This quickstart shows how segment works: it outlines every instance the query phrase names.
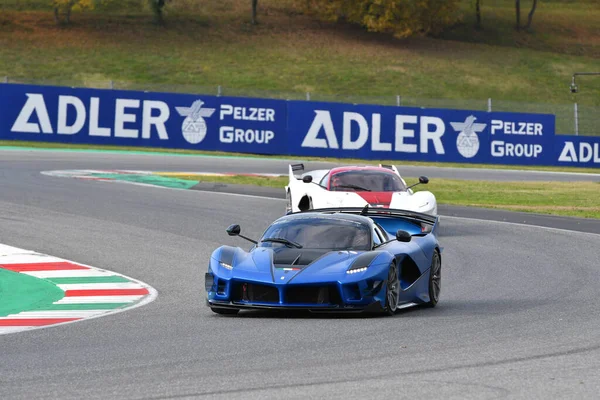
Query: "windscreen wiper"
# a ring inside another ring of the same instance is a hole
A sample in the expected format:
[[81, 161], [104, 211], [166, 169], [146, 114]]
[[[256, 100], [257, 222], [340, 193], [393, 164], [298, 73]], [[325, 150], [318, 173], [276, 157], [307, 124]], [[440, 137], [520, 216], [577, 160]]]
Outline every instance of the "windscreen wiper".
[[275, 238], [270, 238], [262, 239], [261, 242], [272, 242], [285, 244], [286, 246], [291, 247], [301, 248], [304, 247], [300, 244], [289, 240], [284, 238], [279, 238], [273, 237]]
[[370, 192], [371, 190], [357, 185], [347, 184], [345, 185], [337, 185], [336, 188], [348, 188], [355, 189], [357, 190]]

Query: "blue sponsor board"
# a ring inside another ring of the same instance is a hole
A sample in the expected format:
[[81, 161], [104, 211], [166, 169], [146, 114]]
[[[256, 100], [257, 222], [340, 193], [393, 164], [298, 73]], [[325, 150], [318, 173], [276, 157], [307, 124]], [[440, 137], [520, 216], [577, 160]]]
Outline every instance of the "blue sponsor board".
[[296, 155], [372, 159], [497, 164], [540, 165], [553, 163], [555, 119], [554, 115], [486, 112], [476, 111], [435, 109], [290, 101], [288, 105], [288, 125], [289, 145]]
[[562, 136], [556, 136], [555, 145], [556, 165], [578, 167], [593, 167], [600, 168], [600, 137], [572, 136]]
[[283, 154], [287, 152], [286, 123], [286, 101], [274, 100], [144, 92], [1, 84], [0, 89], [0, 139], [87, 144], [154, 147], [266, 154]]
[[417, 108], [300, 101], [292, 101], [185, 94], [156, 93], [60, 87], [0, 84], [0, 139], [68, 143], [185, 149], [247, 153], [369, 159], [519, 165], [556, 165], [590, 167], [600, 167], [600, 137], [555, 136], [555, 119], [554, 115]]

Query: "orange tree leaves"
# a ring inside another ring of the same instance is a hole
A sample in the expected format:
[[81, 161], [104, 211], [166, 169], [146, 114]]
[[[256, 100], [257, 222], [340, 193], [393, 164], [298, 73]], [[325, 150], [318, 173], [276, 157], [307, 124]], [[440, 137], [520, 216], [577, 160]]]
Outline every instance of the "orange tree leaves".
[[370, 31], [391, 33], [400, 38], [416, 35], [431, 34], [438, 34], [457, 20], [458, 0], [299, 0], [300, 5], [308, 12], [324, 20], [331, 21], [344, 21], [365, 27]]

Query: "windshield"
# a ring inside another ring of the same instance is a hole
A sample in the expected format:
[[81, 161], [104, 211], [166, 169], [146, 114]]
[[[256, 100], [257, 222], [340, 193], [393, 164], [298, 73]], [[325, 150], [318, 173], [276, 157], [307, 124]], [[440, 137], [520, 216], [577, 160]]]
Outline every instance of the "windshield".
[[398, 175], [391, 173], [381, 171], [369, 170], [354, 171], [340, 172], [332, 176], [330, 190], [335, 191], [362, 191], [385, 192], [392, 192], [407, 191], [406, 187]]
[[311, 249], [354, 250], [370, 250], [371, 246], [371, 240], [369, 227], [365, 223], [332, 218], [307, 217], [303, 218], [298, 218], [276, 222], [268, 228], [258, 246], [265, 247], [278, 247], [285, 246], [282, 240], [262, 242], [262, 240], [274, 238], [279, 239], [284, 239], [290, 242], [300, 245], [304, 248]]

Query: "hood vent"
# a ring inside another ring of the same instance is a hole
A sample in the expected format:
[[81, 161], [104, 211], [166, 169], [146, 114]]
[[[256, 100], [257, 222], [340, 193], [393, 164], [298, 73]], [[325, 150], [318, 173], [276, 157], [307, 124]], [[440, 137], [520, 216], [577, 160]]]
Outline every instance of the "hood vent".
[[276, 266], [284, 266], [305, 267], [312, 263], [319, 258], [330, 251], [326, 249], [301, 249], [281, 248], [273, 249], [273, 264]]

